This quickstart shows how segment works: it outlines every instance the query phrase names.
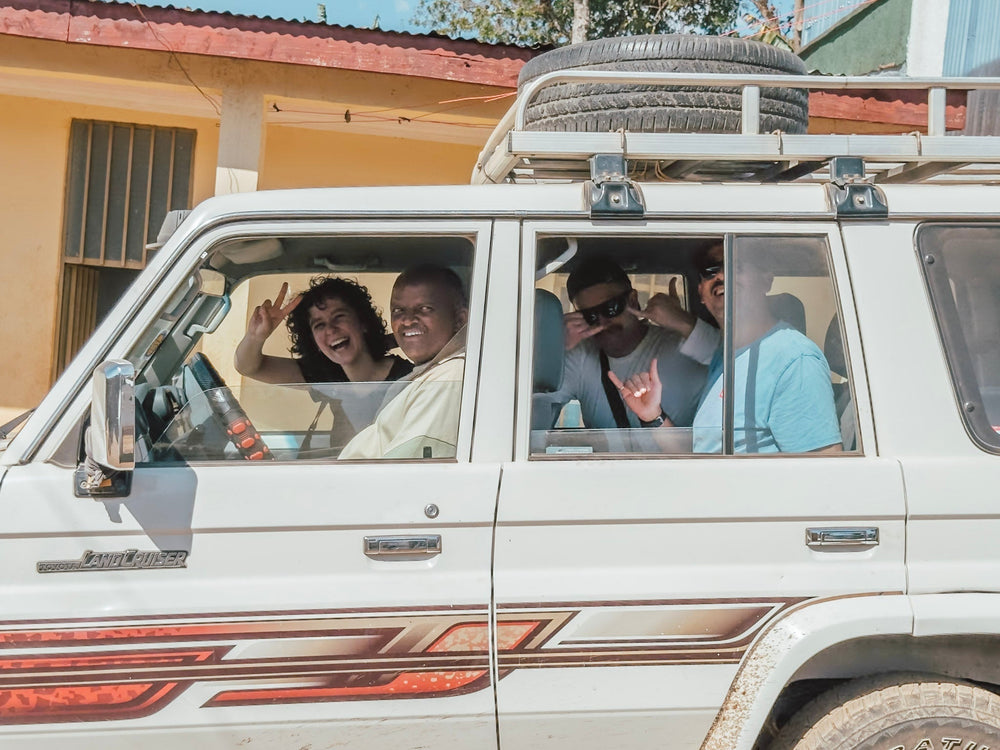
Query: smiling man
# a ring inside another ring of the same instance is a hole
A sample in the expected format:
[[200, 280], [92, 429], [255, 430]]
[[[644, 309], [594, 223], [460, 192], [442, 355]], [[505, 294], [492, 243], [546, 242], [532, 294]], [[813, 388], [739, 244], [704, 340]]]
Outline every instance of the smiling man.
[[[733, 376], [734, 450], [738, 453], [771, 453], [840, 452], [842, 448], [839, 420], [836, 413], [828, 363], [817, 345], [773, 312], [766, 298], [773, 281], [773, 273], [757, 264], [743, 262], [729, 290], [734, 293], [734, 372]], [[722, 453], [724, 360], [721, 342], [715, 352], [693, 424], [693, 450], [699, 453]], [[723, 244], [719, 241], [704, 248], [695, 259], [701, 281], [698, 289], [701, 301], [724, 329], [727, 286]], [[653, 364], [646, 371], [621, 380], [612, 376], [630, 410], [642, 420], [651, 419], [659, 405], [662, 376]], [[671, 427], [670, 419], [662, 423]]]
[[429, 264], [406, 269], [395, 281], [390, 300], [390, 323], [394, 337], [405, 355], [416, 365], [403, 389], [388, 401], [373, 423], [353, 438], [339, 455], [341, 459], [406, 458], [449, 458], [455, 456], [465, 359], [465, 327], [468, 315], [468, 301], [459, 276], [449, 269]]

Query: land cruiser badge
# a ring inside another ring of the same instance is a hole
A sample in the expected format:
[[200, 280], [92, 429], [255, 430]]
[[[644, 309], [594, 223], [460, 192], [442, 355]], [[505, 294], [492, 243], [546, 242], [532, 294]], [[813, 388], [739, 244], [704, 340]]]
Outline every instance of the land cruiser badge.
[[78, 572], [109, 570], [127, 570], [165, 568], [185, 568], [188, 551], [182, 550], [168, 550], [140, 551], [133, 548], [122, 551], [112, 552], [95, 552], [87, 549], [78, 560], [47, 560], [36, 562], [37, 573]]

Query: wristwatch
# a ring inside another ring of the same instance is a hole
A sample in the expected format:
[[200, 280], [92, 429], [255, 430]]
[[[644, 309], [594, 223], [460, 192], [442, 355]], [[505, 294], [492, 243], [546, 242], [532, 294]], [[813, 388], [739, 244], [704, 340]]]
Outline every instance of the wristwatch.
[[656, 428], [662, 426], [666, 418], [666, 415], [661, 408], [659, 415], [652, 420], [648, 421], [640, 420], [641, 426], [645, 428]]

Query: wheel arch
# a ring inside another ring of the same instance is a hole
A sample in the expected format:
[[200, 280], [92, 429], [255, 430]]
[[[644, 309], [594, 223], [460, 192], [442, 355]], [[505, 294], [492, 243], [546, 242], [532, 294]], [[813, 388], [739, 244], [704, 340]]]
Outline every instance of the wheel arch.
[[867, 596], [805, 603], [760, 635], [746, 655], [701, 750], [752, 750], [799, 708], [822, 691], [848, 680], [887, 672], [914, 672], [973, 682], [1000, 693], [1000, 664], [982, 656], [1000, 650], [1000, 594], [959, 594]]

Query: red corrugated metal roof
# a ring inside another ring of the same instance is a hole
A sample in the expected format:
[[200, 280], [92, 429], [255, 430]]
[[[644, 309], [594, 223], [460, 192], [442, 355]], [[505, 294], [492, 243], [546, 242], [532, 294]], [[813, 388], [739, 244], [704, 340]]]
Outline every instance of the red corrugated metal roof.
[[186, 53], [422, 77], [515, 88], [520, 67], [537, 52], [526, 48], [453, 39], [434, 34], [415, 34], [204, 11], [80, 0], [10, 0], [0, 3], [0, 33], [72, 43]]

